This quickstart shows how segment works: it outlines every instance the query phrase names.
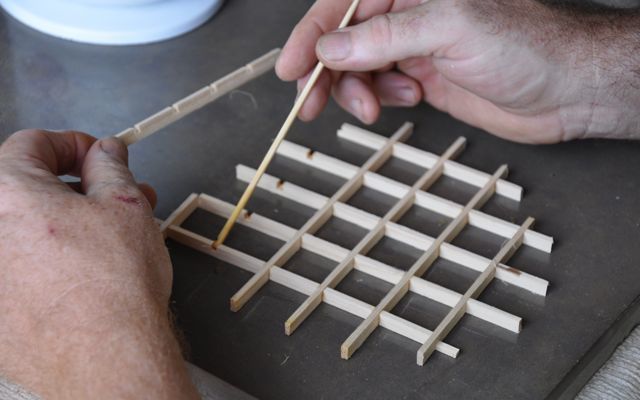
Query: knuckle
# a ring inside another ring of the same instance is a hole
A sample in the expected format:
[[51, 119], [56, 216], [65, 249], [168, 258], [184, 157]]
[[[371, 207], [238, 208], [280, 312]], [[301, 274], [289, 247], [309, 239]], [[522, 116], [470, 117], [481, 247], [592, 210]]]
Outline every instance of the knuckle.
[[39, 137], [44, 134], [44, 131], [37, 129], [23, 129], [25, 130], [20, 130], [16, 132], [12, 135], [12, 137], [19, 138], [25, 138]]
[[24, 129], [26, 130], [21, 130], [14, 133], [7, 138], [0, 148], [0, 150], [5, 150], [13, 147], [16, 143], [25, 141], [29, 141], [37, 138], [42, 132], [38, 130], [32, 129]]
[[383, 14], [373, 17], [370, 21], [370, 33], [374, 43], [384, 46], [391, 46], [394, 40], [393, 28], [391, 18], [388, 14]]

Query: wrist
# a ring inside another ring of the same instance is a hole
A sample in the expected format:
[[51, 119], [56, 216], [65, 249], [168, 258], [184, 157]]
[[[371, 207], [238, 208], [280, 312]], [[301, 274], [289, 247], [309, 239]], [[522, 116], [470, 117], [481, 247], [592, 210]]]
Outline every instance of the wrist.
[[579, 73], [574, 74], [577, 79], [576, 86], [582, 89], [577, 91], [580, 101], [573, 118], [567, 117], [567, 121], [580, 119], [579, 125], [583, 126], [582, 132], [576, 132], [575, 137], [585, 138], [640, 139], [640, 63], [640, 54], [634, 50], [640, 47], [640, 27], [640, 18], [636, 15], [611, 12], [611, 14], [584, 15], [584, 19], [574, 32], [578, 57]]
[[[90, 393], [62, 393], [69, 388], [82, 388], [96, 391], [96, 385], [103, 384], [98, 377], [109, 373], [104, 368], [118, 368], [123, 372], [135, 373], [133, 366], [161, 365], [171, 360], [181, 363], [181, 354], [169, 322], [167, 305], [157, 301], [155, 296], [138, 287], [122, 283], [96, 281], [82, 285], [54, 298], [45, 309], [33, 310], [22, 308], [24, 315], [11, 329], [0, 336], [0, 364], [3, 368], [2, 373], [12, 380], [47, 398], [70, 397], [81, 398], [88, 397]], [[156, 354], [159, 348], [164, 354]]]

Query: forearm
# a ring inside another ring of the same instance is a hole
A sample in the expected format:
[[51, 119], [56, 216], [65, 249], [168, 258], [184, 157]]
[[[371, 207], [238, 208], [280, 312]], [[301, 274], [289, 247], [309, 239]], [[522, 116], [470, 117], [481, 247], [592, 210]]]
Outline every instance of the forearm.
[[586, 46], [592, 46], [593, 81], [595, 89], [592, 112], [584, 137], [601, 137], [623, 139], [629, 138], [640, 139], [640, 13], [627, 11], [609, 12], [586, 18], [584, 25]]
[[75, 288], [52, 300], [49, 308], [24, 315], [18, 327], [4, 327], [9, 331], [0, 336], [0, 364], [4, 376], [47, 399], [87, 398], [122, 399], [152, 398], [157, 399], [194, 399], [199, 397], [189, 379], [180, 350], [168, 318], [167, 306], [158, 303], [157, 298], [138, 287], [133, 287], [124, 282], [97, 280]]
[[546, 49], [546, 55], [553, 60], [559, 60], [567, 66], [565, 79], [571, 83], [578, 106], [566, 108], [562, 117], [568, 137], [625, 139], [630, 138], [640, 139], [640, 12], [632, 10], [618, 10], [604, 7], [545, 0], [539, 1], [544, 9], [538, 21], [538, 31], [532, 37], [538, 39]]
[[[473, 20], [482, 23], [495, 43], [505, 43], [506, 58], [523, 70], [523, 81], [529, 83], [542, 79], [546, 86], [538, 93], [544, 93], [545, 100], [540, 102], [541, 108], [529, 107], [529, 111], [535, 110], [542, 115], [547, 111], [544, 107], [558, 111], [555, 117], [561, 129], [559, 136], [564, 139], [604, 137], [609, 138], [640, 138], [640, 12], [631, 10], [618, 10], [554, 0], [475, 0], [466, 3], [467, 11]], [[502, 52], [493, 57], [505, 56]], [[494, 58], [494, 63], [499, 63], [500, 59]]]

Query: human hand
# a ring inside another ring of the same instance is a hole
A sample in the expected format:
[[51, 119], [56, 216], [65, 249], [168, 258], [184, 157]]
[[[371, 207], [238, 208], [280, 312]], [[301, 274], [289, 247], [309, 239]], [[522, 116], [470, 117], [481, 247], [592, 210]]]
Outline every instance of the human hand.
[[[75, 132], [56, 133], [33, 130], [15, 133], [0, 148], [0, 281], [0, 373], [47, 398], [128, 398], [144, 385], [144, 397], [169, 398], [190, 382], [180, 374], [184, 365], [168, 319], [168, 303], [172, 280], [172, 270], [168, 253], [151, 209], [156, 194], [147, 186], [137, 186], [127, 166], [127, 148], [116, 139], [97, 140], [88, 135]], [[56, 177], [67, 174], [81, 177], [81, 184], [69, 186]], [[176, 364], [178, 369], [173, 372], [168, 370], [168, 364]]]
[[316, 117], [324, 107], [331, 92], [337, 103], [365, 123], [374, 123], [380, 112], [380, 106], [412, 106], [423, 100], [461, 120], [507, 139], [524, 142], [554, 142], [582, 137], [627, 137], [640, 132], [636, 108], [640, 103], [640, 91], [631, 92], [626, 86], [639, 83], [640, 77], [624, 67], [624, 58], [635, 57], [623, 49], [626, 41], [633, 41], [633, 33], [639, 32], [631, 17], [612, 24], [613, 19], [593, 14], [578, 15], [566, 9], [559, 10], [531, 0], [500, 1], [496, 0], [362, 0], [354, 17], [353, 26], [332, 33], [349, 6], [348, 0], [318, 0], [294, 29], [277, 63], [276, 70], [282, 80], [298, 80], [299, 88], [305, 83], [318, 57], [331, 71], [325, 70], [299, 114], [300, 119], [310, 120]]

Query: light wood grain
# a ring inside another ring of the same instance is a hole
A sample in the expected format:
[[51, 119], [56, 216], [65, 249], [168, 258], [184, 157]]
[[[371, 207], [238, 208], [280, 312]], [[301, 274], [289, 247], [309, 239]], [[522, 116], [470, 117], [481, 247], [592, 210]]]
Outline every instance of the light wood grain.
[[[277, 195], [314, 209], [322, 207], [327, 201], [328, 197], [303, 188], [291, 182], [282, 183], [283, 181], [277, 177], [265, 173], [258, 187]], [[531, 292], [538, 295], [545, 296], [549, 285], [548, 281], [532, 275], [506, 264], [499, 264], [495, 277], [500, 280]], [[440, 252], [440, 257], [476, 271], [483, 271], [492, 260], [449, 243], [441, 243]], [[386, 236], [425, 252], [436, 239], [427, 235], [390, 221], [386, 225]], [[338, 218], [368, 230], [376, 226], [380, 217], [342, 202], [336, 202], [334, 208], [334, 217]], [[255, 170], [239, 164], [236, 168], [236, 177], [242, 181], [248, 181], [253, 175]]]
[[285, 332], [290, 335], [305, 319], [319, 303], [324, 289], [330, 287], [335, 287], [350, 271], [354, 266], [356, 255], [365, 254], [384, 236], [387, 223], [399, 219], [413, 204], [417, 190], [426, 188], [432, 184], [439, 178], [444, 164], [444, 160], [454, 157], [462, 151], [466, 142], [464, 138], [458, 138], [443, 155], [437, 164], [419, 179], [409, 192], [392, 207], [360, 241], [349, 253], [331, 272], [321, 283], [318, 291], [311, 295], [289, 318], [285, 323]]
[[[309, 152], [308, 148], [291, 142], [285, 141], [278, 150], [278, 154], [348, 180], [359, 168], [356, 166], [330, 156], [315, 151], [313, 158], [306, 157]], [[518, 226], [514, 224], [489, 215], [478, 210], [472, 210], [469, 216], [469, 225], [476, 227], [508, 239], [518, 230]], [[462, 210], [464, 206], [425, 191], [417, 191], [415, 204], [419, 206], [450, 218], [455, 218]], [[401, 198], [410, 190], [410, 186], [373, 172], [368, 172], [364, 178], [364, 186], [379, 191], [395, 198]], [[530, 230], [525, 233], [525, 244], [546, 252], [550, 252], [554, 239], [534, 231]]]
[[427, 342], [424, 343], [417, 352], [417, 361], [418, 365], [423, 365], [433, 352], [437, 343], [439, 343], [451, 331], [466, 312], [467, 305], [469, 300], [477, 298], [487, 286], [495, 276], [496, 267], [498, 263], [508, 260], [520, 246], [523, 240], [524, 233], [534, 222], [534, 218], [528, 218], [511, 239], [505, 244], [494, 258], [491, 263], [476, 279], [470, 287], [449, 312], [434, 331]]
[[[174, 225], [170, 225], [167, 229], [168, 236], [175, 241], [254, 274], [261, 270], [264, 261], [223, 245], [216, 250], [212, 249], [211, 245], [214, 241]], [[381, 317], [381, 326], [416, 342], [423, 343], [429, 338], [431, 331], [394, 315], [386, 312]], [[369, 314], [373, 308], [373, 306], [335, 290], [327, 289], [323, 301], [328, 304], [361, 318]], [[276, 266], [270, 270], [269, 280], [306, 295], [310, 294], [317, 288], [318, 284], [308, 279]], [[448, 356], [455, 358], [459, 353], [459, 349], [445, 343], [436, 344], [436, 350]]]
[[160, 228], [162, 233], [166, 238], [166, 231], [169, 226], [173, 225], [180, 226], [193, 212], [199, 205], [198, 201], [199, 197], [196, 193], [191, 193], [179, 207], [172, 212], [166, 220], [161, 223]]
[[507, 175], [507, 167], [502, 165], [480, 191], [475, 194], [456, 218], [452, 221], [448, 225], [429, 248], [411, 267], [403, 276], [401, 280], [392, 288], [374, 310], [356, 329], [345, 341], [341, 347], [341, 357], [348, 360], [379, 324], [379, 316], [381, 312], [391, 310], [408, 291], [410, 279], [414, 276], [422, 276], [438, 257], [441, 243], [450, 242], [464, 227], [468, 220], [468, 215], [471, 209], [482, 206], [494, 192], [497, 180]]
[[[520, 332], [522, 319], [512, 314], [478, 301], [472, 300], [468, 309], [469, 314], [516, 333]], [[238, 223], [259, 232], [286, 242], [297, 233], [295, 229], [288, 226], [255, 213], [244, 213], [238, 219]], [[462, 295], [436, 284], [415, 276], [410, 279], [409, 290], [414, 293], [448, 306], [453, 307]], [[356, 256], [354, 269], [395, 285], [402, 279], [403, 271], [361, 254]], [[308, 251], [339, 263], [349, 254], [349, 250], [310, 234], [305, 234], [302, 238], [302, 248]], [[233, 205], [202, 193], [199, 199], [200, 208], [206, 211], [226, 219], [233, 210]]]
[[273, 68], [280, 53], [280, 49], [274, 49], [268, 53], [212, 83], [139, 122], [115, 135], [119, 138], [128, 146], [137, 142], [157, 132], [163, 128], [212, 102]]
[[[405, 123], [391, 138], [388, 145], [374, 153], [362, 167], [358, 169], [354, 175], [319, 209], [314, 214], [289, 241], [284, 244], [270, 259], [230, 300], [231, 311], [238, 311], [268, 280], [270, 269], [276, 264], [283, 265], [300, 248], [302, 236], [307, 233], [315, 233], [333, 214], [333, 207], [336, 202], [348, 200], [362, 185], [364, 174], [368, 171], [377, 169], [390, 157], [393, 143], [407, 138], [411, 133], [413, 128], [413, 124]], [[243, 209], [238, 210], [237, 205], [231, 216], [242, 213]]]

